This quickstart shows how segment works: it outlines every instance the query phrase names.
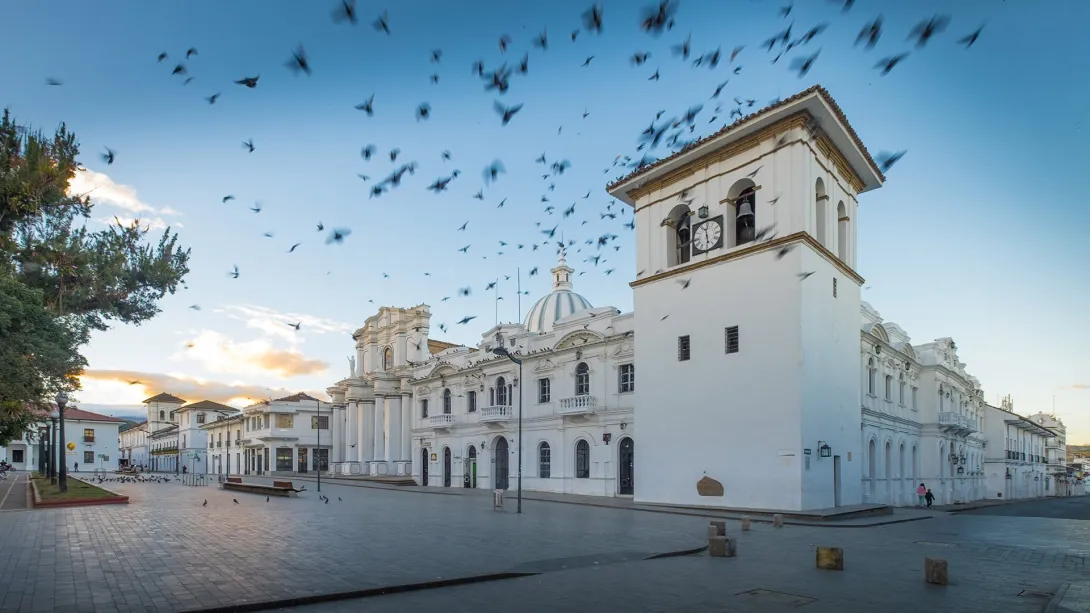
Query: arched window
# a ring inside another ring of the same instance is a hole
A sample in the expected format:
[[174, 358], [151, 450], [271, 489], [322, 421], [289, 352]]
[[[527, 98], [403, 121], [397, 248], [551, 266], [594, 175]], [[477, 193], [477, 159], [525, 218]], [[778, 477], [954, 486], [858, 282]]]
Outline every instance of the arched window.
[[448, 389], [444, 389], [443, 396], [443, 414], [452, 414], [452, 396], [451, 392], [448, 387]]
[[502, 376], [497, 378], [495, 389], [495, 406], [508, 406], [508, 390], [505, 379]]
[[663, 224], [667, 232], [667, 254], [668, 266], [673, 266], [689, 262], [691, 258], [691, 212], [687, 205], [679, 204], [672, 209]]
[[849, 233], [850, 235], [849, 220], [844, 203], [840, 201], [837, 207], [837, 255], [843, 262], [847, 263], [848, 257]]
[[875, 380], [876, 374], [874, 359], [869, 357], [867, 369], [868, 373], [868, 392], [871, 396], [875, 394], [875, 388], [876, 384]]
[[739, 246], [753, 241], [755, 234], [755, 227], [756, 221], [755, 212], [756, 208], [755, 191], [753, 187], [746, 187], [735, 200], [735, 245]]
[[393, 355], [391, 347], [386, 347], [383, 354], [383, 370], [389, 370], [393, 368]]
[[577, 365], [575, 373], [575, 396], [586, 396], [590, 394], [590, 387], [589, 366], [584, 362], [582, 362]]
[[549, 444], [546, 442], [542, 442], [539, 446], [539, 478], [548, 479], [551, 475], [551, 450]]
[[887, 401], [892, 401], [892, 376], [887, 374], [884, 381], [885, 385], [884, 387], [885, 399]]
[[898, 398], [900, 406], [905, 406], [906, 399], [905, 395], [906, 389], [906, 383], [903, 373], [899, 377], [899, 394]]
[[575, 450], [576, 470], [576, 478], [584, 479], [589, 478], [590, 472], [590, 460], [589, 456], [590, 454], [589, 443], [582, 439], [577, 442]]
[[823, 180], [819, 177], [816, 182], [815, 191], [816, 206], [815, 227], [815, 236], [818, 242], [826, 247], [828, 197], [825, 191]]

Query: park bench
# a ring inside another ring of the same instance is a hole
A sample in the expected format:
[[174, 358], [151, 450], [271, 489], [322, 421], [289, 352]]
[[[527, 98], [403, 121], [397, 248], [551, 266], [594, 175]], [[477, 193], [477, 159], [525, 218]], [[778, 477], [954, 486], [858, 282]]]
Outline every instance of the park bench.
[[240, 477], [230, 477], [228, 481], [222, 484], [223, 490], [239, 491], [249, 493], [261, 494], [269, 496], [291, 497], [295, 497], [297, 490], [293, 489], [291, 481], [274, 481], [273, 485], [269, 485], [252, 483], [243, 483]]

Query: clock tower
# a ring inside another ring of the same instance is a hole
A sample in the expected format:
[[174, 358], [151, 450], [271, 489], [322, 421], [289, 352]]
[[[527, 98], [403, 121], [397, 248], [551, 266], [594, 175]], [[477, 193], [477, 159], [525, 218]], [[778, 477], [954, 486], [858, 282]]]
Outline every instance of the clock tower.
[[856, 272], [855, 223], [859, 194], [882, 186], [884, 176], [827, 90], [816, 86], [749, 115], [684, 150], [642, 168], [608, 186], [610, 194], [634, 208], [638, 275], [634, 281], [635, 359], [640, 375], [634, 411], [642, 435], [635, 473], [636, 502], [797, 511], [861, 503], [861, 466], [859, 341], [861, 276]]

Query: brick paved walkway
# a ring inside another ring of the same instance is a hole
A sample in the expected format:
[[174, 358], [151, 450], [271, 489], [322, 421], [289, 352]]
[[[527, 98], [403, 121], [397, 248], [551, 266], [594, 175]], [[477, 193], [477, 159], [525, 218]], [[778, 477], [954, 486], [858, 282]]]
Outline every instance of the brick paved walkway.
[[[1061, 584], [1088, 576], [1087, 560], [1090, 555], [1090, 521], [959, 515], [944, 515], [931, 521], [878, 527], [865, 530], [822, 530], [818, 528], [754, 526], [754, 532], [740, 533], [737, 522], [728, 522], [728, 531], [741, 539], [737, 559], [717, 559], [703, 555], [576, 568], [517, 579], [292, 608], [292, 613], [319, 613], [366, 610], [375, 613], [436, 610], [472, 612], [515, 609], [526, 612], [607, 610], [704, 612], [709, 611], [774, 612], [791, 610], [843, 612], [870, 611], [1040, 612]], [[814, 569], [814, 549], [817, 543], [845, 548], [845, 571], [839, 572]], [[923, 556], [943, 557], [949, 561], [951, 585], [941, 588], [923, 582]]]
[[490, 500], [450, 496], [410, 496], [381, 490], [322, 484], [332, 503], [319, 502], [312, 491], [295, 498], [273, 498], [219, 490], [215, 487], [188, 487], [174, 481], [164, 484], [106, 484], [131, 499], [130, 505], [0, 513], [0, 611], [183, 611], [508, 571], [514, 568], [556, 567], [565, 561], [637, 559], [664, 552], [701, 546], [706, 520], [683, 516], [623, 513], [590, 507], [524, 501], [524, 514], [492, 511]]

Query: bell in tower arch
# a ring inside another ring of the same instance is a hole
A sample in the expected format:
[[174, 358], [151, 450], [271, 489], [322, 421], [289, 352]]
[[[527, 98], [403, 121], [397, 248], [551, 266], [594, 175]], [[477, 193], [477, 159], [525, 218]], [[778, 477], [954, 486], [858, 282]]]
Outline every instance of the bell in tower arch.
[[736, 244], [740, 245], [750, 242], [754, 240], [755, 232], [754, 192], [750, 188], [740, 196], [737, 201], [737, 211], [735, 223], [736, 231]]

